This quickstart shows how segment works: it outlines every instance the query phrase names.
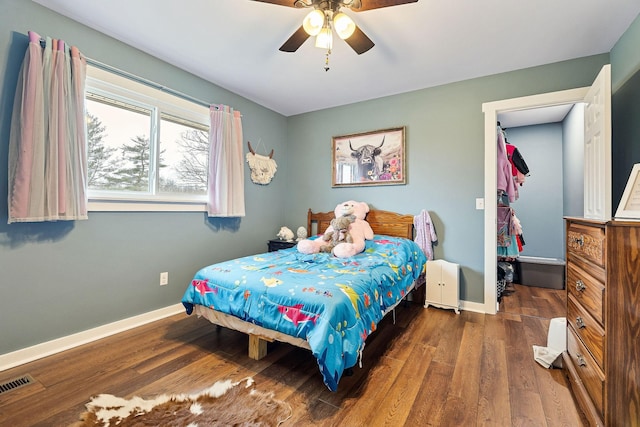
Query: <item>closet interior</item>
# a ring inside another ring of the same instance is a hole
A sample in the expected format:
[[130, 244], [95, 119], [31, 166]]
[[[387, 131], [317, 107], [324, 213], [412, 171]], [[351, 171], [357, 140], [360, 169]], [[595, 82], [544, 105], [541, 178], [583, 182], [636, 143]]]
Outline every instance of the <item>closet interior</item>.
[[526, 178], [531, 172], [524, 158], [516, 146], [509, 143], [506, 131], [498, 121], [497, 126], [497, 298], [499, 302], [503, 295], [510, 290], [510, 285], [518, 281], [521, 274], [519, 262], [517, 262], [525, 244], [522, 225], [516, 213], [516, 209], [512, 205], [519, 197], [519, 189], [524, 185]]

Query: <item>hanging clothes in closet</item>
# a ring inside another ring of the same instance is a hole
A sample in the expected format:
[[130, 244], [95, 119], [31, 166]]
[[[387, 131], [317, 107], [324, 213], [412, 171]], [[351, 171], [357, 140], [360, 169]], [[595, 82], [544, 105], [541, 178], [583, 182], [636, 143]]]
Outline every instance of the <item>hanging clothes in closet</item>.
[[[506, 258], [510, 260], [518, 257], [523, 248], [524, 242], [520, 220], [516, 217], [514, 209], [510, 208], [510, 203], [514, 201], [512, 197], [505, 197], [506, 189], [504, 192], [498, 185], [498, 256]], [[498, 164], [504, 162], [504, 158], [501, 159], [500, 147], [504, 142], [505, 153], [509, 164], [510, 176], [513, 180], [516, 191], [516, 200], [519, 196], [518, 185], [521, 187], [530, 171], [527, 164], [517, 147], [509, 142], [507, 137], [506, 130], [502, 128], [498, 121]], [[508, 207], [511, 214], [510, 225], [508, 228], [500, 227], [500, 216], [506, 217], [506, 212], [501, 212], [502, 207]], [[518, 248], [517, 252], [511, 244], [514, 240]], [[503, 233], [507, 230], [507, 238]]]
[[520, 222], [516, 215], [515, 210], [508, 206], [498, 206], [497, 211], [497, 256], [502, 260], [512, 261], [516, 259], [522, 251], [524, 244], [524, 240], [522, 237], [522, 227]]
[[507, 154], [504, 130], [498, 124], [497, 129], [497, 190], [503, 192], [507, 195], [509, 203], [517, 200], [518, 196], [518, 190], [513, 177], [512, 166]]
[[502, 193], [498, 197], [497, 218], [497, 280], [496, 289], [497, 300], [501, 302], [501, 298], [508, 290], [508, 286], [518, 279], [520, 274], [518, 266], [517, 259], [523, 247], [524, 242], [522, 239], [522, 228], [513, 208], [507, 205], [499, 205], [507, 199]]
[[508, 142], [505, 134], [505, 140], [506, 148], [508, 159], [512, 167], [512, 175], [516, 183], [521, 186], [525, 183], [525, 177], [529, 175], [530, 171], [522, 155], [516, 146]]
[[498, 272], [497, 293], [498, 301], [517, 275], [517, 259], [522, 251], [524, 243], [521, 224], [510, 204], [519, 198], [519, 188], [524, 182], [526, 177], [529, 173], [529, 169], [521, 154], [514, 145], [508, 143], [506, 133], [498, 121], [497, 132], [497, 241]]

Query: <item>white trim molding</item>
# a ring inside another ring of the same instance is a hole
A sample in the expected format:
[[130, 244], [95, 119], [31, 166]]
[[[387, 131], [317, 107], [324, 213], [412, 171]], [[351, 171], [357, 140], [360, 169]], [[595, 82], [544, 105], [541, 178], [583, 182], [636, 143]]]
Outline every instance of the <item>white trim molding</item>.
[[47, 356], [48, 356], [73, 348], [122, 332], [177, 314], [184, 312], [184, 308], [181, 303], [170, 306], [121, 320], [108, 324], [46, 342], [8, 353], [0, 355], [0, 372]]

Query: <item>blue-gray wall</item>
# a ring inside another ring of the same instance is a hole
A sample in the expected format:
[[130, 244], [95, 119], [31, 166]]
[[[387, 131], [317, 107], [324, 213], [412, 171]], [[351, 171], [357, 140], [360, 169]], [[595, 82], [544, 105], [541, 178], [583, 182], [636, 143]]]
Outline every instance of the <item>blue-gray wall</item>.
[[[12, 351], [178, 303], [195, 270], [216, 261], [267, 250], [266, 241], [276, 235], [283, 219], [288, 185], [286, 160], [287, 120], [282, 116], [57, 14], [30, 1], [20, 0], [0, 0], [0, 311], [0, 354]], [[208, 220], [204, 213], [110, 213], [90, 212], [88, 221], [35, 224], [7, 224], [7, 164], [9, 131], [15, 86], [27, 43], [26, 33], [31, 30], [76, 44], [86, 56], [132, 73], [208, 102], [230, 105], [243, 113], [244, 140], [263, 141], [268, 149], [274, 148], [279, 169], [270, 186], [259, 186], [251, 183], [246, 169], [246, 217], [240, 220], [230, 219]], [[159, 287], [159, 273], [169, 271], [170, 285]]]
[[552, 123], [506, 129], [509, 142], [517, 147], [525, 160], [530, 172], [523, 185], [519, 187], [519, 199], [511, 204], [523, 228], [524, 245], [522, 255], [564, 259], [563, 184], [563, 131], [561, 123]]
[[617, 150], [612, 158], [613, 168], [617, 173], [614, 177], [612, 182], [614, 198], [613, 213], [617, 210], [618, 204], [626, 185], [632, 168], [635, 163], [640, 163], [640, 70], [628, 79], [614, 95], [612, 101], [612, 115], [614, 119], [612, 123], [612, 140], [617, 143]]
[[612, 88], [613, 92], [612, 103], [612, 192], [613, 200], [612, 209], [614, 215], [618, 205], [631, 171], [635, 163], [640, 163], [640, 115], [640, 48], [640, 14], [623, 35], [610, 52], [612, 68]]
[[584, 212], [584, 115], [585, 103], [575, 104], [562, 123], [563, 133], [563, 215], [568, 216], [582, 216]]
[[[434, 256], [461, 264], [461, 298], [466, 301], [483, 302], [484, 283], [484, 212], [475, 208], [475, 199], [484, 195], [484, 122], [482, 103], [591, 85], [602, 66], [609, 62], [608, 54], [589, 57], [470, 80], [301, 115], [289, 118], [288, 134], [290, 158], [289, 169], [295, 183], [289, 189], [287, 216], [289, 221], [304, 214], [305, 208], [324, 209], [343, 200], [353, 199], [365, 201], [377, 208], [413, 214], [427, 208], [434, 220], [439, 239]], [[407, 186], [331, 188], [331, 136], [405, 125], [407, 129]]]
[[638, 71], [640, 71], [640, 52], [638, 49], [638, 44], [640, 41], [640, 14], [616, 43], [610, 53], [612, 68], [612, 89], [614, 93], [628, 80]]
[[[202, 213], [90, 213], [90, 220], [71, 223], [6, 225], [7, 180], [0, 181], [0, 354], [12, 351], [179, 302], [183, 290], [196, 269], [211, 262], [265, 250], [265, 242], [284, 224], [295, 227], [305, 221], [307, 209], [328, 210], [345, 199], [363, 200], [378, 208], [416, 214], [423, 208], [430, 210], [440, 239], [435, 255], [462, 264], [462, 299], [478, 302], [483, 301], [483, 212], [475, 209], [475, 198], [483, 195], [484, 167], [484, 126], [481, 104], [485, 102], [591, 85], [601, 66], [609, 62], [609, 54], [605, 54], [451, 84], [287, 118], [266, 109], [26, 0], [0, 0], [0, 176], [7, 176], [8, 133], [14, 89], [29, 29], [77, 44], [87, 56], [207, 101], [228, 104], [243, 112], [244, 140], [261, 140], [274, 149], [279, 171], [270, 186], [256, 186], [246, 177], [247, 216], [240, 221], [208, 221]], [[404, 186], [331, 189], [331, 136], [403, 125], [407, 127], [408, 183]], [[626, 70], [640, 63], [640, 53], [628, 48], [623, 56]], [[158, 282], [160, 271], [170, 271], [170, 286], [159, 288]], [[628, 45], [637, 46], [640, 40], [635, 29]]]

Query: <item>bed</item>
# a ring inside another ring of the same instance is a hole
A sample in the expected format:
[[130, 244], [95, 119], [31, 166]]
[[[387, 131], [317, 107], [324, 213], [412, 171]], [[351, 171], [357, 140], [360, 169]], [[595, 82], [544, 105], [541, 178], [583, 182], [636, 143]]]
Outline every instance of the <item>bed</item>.
[[[376, 328], [381, 319], [393, 310], [422, 281], [426, 257], [414, 240], [413, 216], [380, 210], [371, 210], [366, 217], [374, 232], [374, 239], [366, 242], [365, 251], [351, 258], [337, 258], [328, 253], [310, 254], [299, 253], [296, 247], [239, 258], [205, 267], [198, 271], [184, 293], [182, 301], [187, 313], [204, 317], [215, 324], [249, 334], [249, 356], [256, 359], [266, 356], [266, 342], [277, 340], [309, 349], [316, 359], [325, 384], [331, 391], [335, 391], [344, 372], [357, 364], [362, 355], [366, 339]], [[321, 235], [335, 216], [334, 211], [315, 213], [308, 211], [307, 230], [317, 238]]]

